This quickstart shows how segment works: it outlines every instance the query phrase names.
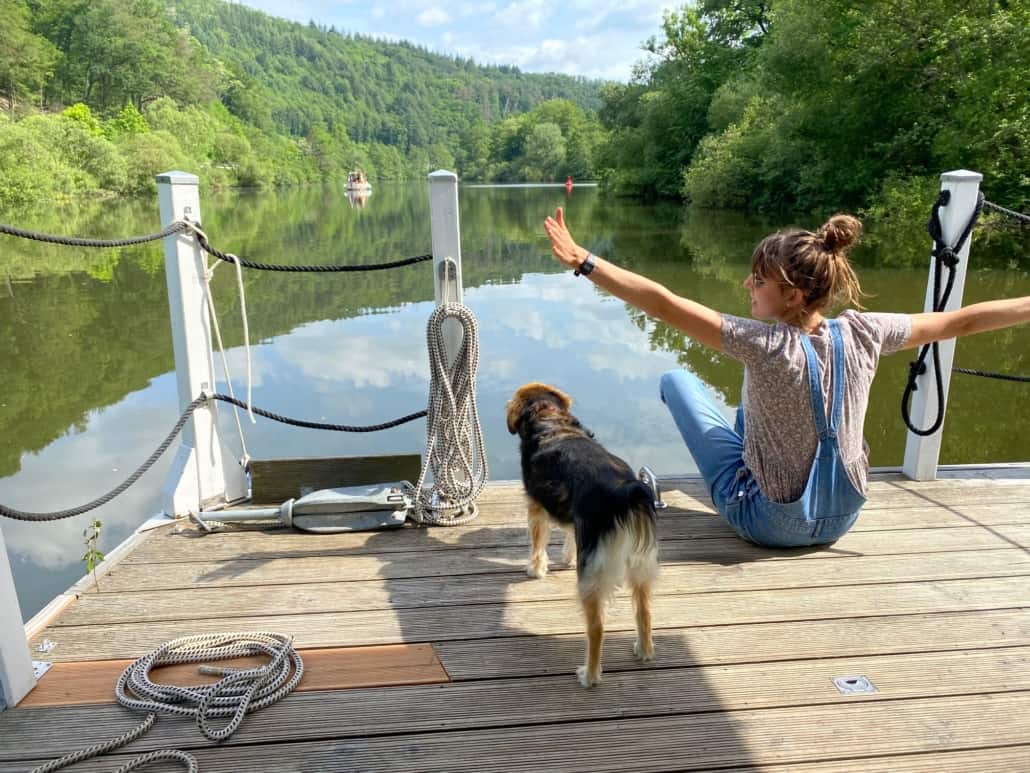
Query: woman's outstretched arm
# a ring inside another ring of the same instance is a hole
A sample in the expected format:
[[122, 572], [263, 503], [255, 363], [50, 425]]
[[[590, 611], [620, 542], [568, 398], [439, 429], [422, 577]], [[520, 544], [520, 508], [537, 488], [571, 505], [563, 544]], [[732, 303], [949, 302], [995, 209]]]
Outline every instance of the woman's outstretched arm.
[[904, 348], [911, 348], [935, 341], [945, 340], [1012, 326], [1030, 321], [1030, 296], [1020, 298], [991, 301], [974, 304], [952, 311], [912, 314], [912, 333]]
[[[588, 277], [598, 286], [649, 315], [676, 327], [692, 338], [716, 350], [721, 350], [722, 317], [717, 311], [673, 293], [662, 285], [638, 274], [618, 267], [595, 255], [595, 267]], [[565, 224], [563, 210], [558, 208], [554, 216], [545, 219], [545, 227], [554, 255], [563, 265], [574, 269], [579, 268], [589, 252], [575, 243]]]

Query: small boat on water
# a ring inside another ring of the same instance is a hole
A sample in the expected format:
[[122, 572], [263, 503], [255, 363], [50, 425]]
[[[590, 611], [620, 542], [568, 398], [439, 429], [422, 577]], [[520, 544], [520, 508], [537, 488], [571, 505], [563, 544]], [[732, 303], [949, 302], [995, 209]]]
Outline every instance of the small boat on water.
[[360, 170], [354, 170], [349, 173], [346, 187], [348, 191], [371, 191], [371, 186], [364, 172]]

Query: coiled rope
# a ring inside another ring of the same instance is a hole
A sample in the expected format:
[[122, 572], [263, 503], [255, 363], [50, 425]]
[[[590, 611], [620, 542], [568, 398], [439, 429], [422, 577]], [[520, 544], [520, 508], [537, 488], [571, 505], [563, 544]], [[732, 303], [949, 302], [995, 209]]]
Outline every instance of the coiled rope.
[[[455, 526], [467, 523], [479, 514], [474, 500], [480, 495], [488, 475], [487, 461], [476, 401], [476, 376], [479, 358], [478, 325], [470, 309], [462, 304], [445, 302], [434, 310], [427, 323], [427, 345], [429, 353], [431, 376], [426, 436], [426, 454], [418, 481], [412, 493], [414, 503], [411, 516], [414, 521], [425, 524]], [[462, 342], [452, 364], [448, 364], [443, 328], [448, 319], [456, 320], [462, 327]], [[429, 469], [433, 477], [432, 486], [423, 486]]]
[[[119, 748], [144, 735], [153, 725], [158, 714], [194, 717], [200, 731], [207, 739], [217, 742], [227, 739], [238, 729], [245, 715], [278, 701], [294, 690], [303, 675], [304, 665], [299, 653], [292, 647], [292, 637], [267, 632], [245, 633], [232, 632], [187, 636], [173, 640], [134, 662], [121, 674], [114, 688], [118, 703], [128, 708], [150, 712], [138, 726], [119, 737], [78, 751], [33, 769], [32, 773], [49, 773]], [[180, 663], [201, 663], [198, 672], [222, 676], [216, 683], [184, 687], [155, 683], [150, 678], [151, 670], [160, 666]], [[120, 768], [117, 773], [132, 771], [156, 760], [171, 760], [180, 762], [192, 773], [199, 770], [195, 757], [183, 751], [166, 749], [139, 756]], [[209, 666], [207, 662], [263, 654], [270, 659], [265, 665], [249, 669]], [[209, 720], [215, 717], [230, 717], [228, 723], [216, 729]]]
[[216, 393], [209, 395], [202, 394], [188, 405], [167, 437], [139, 468], [121, 484], [106, 494], [84, 505], [59, 511], [45, 512], [26, 512], [0, 504], [0, 516], [22, 521], [43, 522], [59, 520], [85, 513], [107, 503], [130, 487], [151, 467], [170, 445], [195, 410], [209, 400], [221, 400], [245, 409], [250, 407], [257, 415], [297, 427], [344, 432], [372, 432], [395, 427], [427, 415], [427, 411], [421, 411], [384, 423], [364, 426], [332, 424], [294, 419], [251, 406], [231, 396]]

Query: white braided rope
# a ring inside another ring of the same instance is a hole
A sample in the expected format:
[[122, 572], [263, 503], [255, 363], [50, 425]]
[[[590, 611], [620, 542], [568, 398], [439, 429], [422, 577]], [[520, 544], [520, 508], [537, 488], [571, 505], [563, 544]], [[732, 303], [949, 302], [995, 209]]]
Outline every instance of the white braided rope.
[[[216, 261], [215, 265], [206, 267], [204, 277], [205, 295], [209, 311], [209, 315], [215, 335], [226, 384], [229, 395], [235, 399], [235, 394], [231, 375], [220, 330], [218, 317], [213, 298], [211, 286], [214, 271], [220, 263]], [[241, 464], [246, 470], [251, 458], [247, 449], [245, 437], [237, 406], [233, 403], [232, 408], [240, 442], [242, 455]], [[251, 416], [252, 423], [256, 423], [252, 414]]]
[[[211, 741], [225, 740], [237, 730], [245, 715], [278, 701], [294, 689], [303, 675], [303, 662], [292, 646], [292, 637], [267, 632], [237, 633], [232, 632], [189, 636], [169, 641], [154, 651], [132, 663], [119, 677], [115, 689], [117, 701], [128, 708], [150, 712], [141, 724], [118, 738], [86, 748], [35, 768], [31, 773], [49, 773], [123, 746], [147, 732], [153, 724], [158, 713], [194, 717], [201, 732]], [[215, 683], [185, 687], [154, 683], [148, 675], [152, 669], [165, 664], [203, 662], [198, 668], [199, 673], [221, 675], [222, 679]], [[132, 760], [116, 772], [125, 773], [160, 759], [180, 761], [192, 773], [198, 770], [195, 758], [183, 751], [166, 749], [148, 753]], [[205, 663], [250, 655], [266, 655], [271, 659], [265, 665], [247, 669], [209, 666]], [[221, 728], [213, 728], [208, 718], [230, 716], [229, 722]]]
[[[414, 488], [412, 518], [419, 523], [455, 526], [469, 522], [479, 514], [475, 503], [486, 482], [488, 471], [485, 449], [476, 402], [476, 375], [479, 357], [478, 326], [472, 311], [462, 304], [448, 302], [436, 307], [427, 324], [427, 338], [431, 375], [427, 423], [426, 453], [418, 481]], [[443, 327], [447, 319], [456, 320], [462, 327], [462, 342], [452, 365], [448, 366]], [[425, 488], [424, 484], [428, 470], [432, 470], [433, 484]]]

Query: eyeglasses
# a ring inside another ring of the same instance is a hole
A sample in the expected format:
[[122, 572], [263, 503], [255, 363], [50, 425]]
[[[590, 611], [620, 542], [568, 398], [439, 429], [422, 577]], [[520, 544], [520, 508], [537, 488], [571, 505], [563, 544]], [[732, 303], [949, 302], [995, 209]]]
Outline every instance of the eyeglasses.
[[757, 273], [753, 272], [750, 275], [752, 285], [755, 289], [759, 289], [768, 283], [771, 283], [786, 286], [796, 286], [785, 277], [783, 281], [777, 280], [767, 279], [759, 277]]
[[775, 281], [773, 280], [767, 280], [763, 278], [759, 277], [757, 273], [752, 272], [750, 276], [751, 282], [753, 288], [758, 289], [762, 288], [768, 281]]

